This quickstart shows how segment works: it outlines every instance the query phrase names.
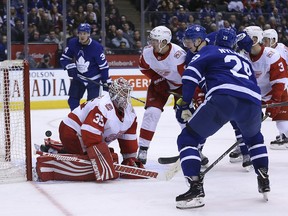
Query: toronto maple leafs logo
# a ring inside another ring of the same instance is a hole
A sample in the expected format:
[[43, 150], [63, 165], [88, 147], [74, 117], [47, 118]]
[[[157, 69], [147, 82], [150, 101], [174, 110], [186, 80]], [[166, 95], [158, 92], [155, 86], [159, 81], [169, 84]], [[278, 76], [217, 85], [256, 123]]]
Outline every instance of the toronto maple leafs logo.
[[89, 61], [85, 61], [85, 60], [81, 55], [76, 62], [77, 68], [77, 69], [80, 73], [84, 73], [88, 71], [88, 66], [89, 68], [90, 63]]

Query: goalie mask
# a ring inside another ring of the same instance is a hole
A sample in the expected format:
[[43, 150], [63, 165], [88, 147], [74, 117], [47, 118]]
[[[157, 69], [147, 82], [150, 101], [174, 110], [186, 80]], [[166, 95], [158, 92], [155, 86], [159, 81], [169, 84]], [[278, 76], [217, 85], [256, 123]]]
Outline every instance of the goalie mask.
[[130, 94], [132, 90], [133, 89], [131, 85], [127, 80], [122, 77], [119, 78], [114, 80], [110, 86], [109, 89], [109, 94], [112, 101], [115, 106], [119, 109], [125, 109], [130, 101]]

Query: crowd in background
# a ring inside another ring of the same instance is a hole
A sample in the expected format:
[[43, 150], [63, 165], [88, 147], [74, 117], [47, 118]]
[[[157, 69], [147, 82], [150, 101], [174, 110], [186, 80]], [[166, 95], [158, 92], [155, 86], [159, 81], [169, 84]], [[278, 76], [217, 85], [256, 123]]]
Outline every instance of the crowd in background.
[[[287, 22], [288, 14], [288, 0], [241, 0], [243, 1], [223, 0], [145, 0], [145, 20], [149, 25], [151, 29], [159, 25], [164, 25], [171, 29], [173, 35], [172, 42], [182, 46], [182, 39], [186, 28], [193, 24], [199, 24], [205, 27], [208, 33], [224, 27], [233, 27], [240, 32], [245, 26], [256, 25], [260, 26], [263, 30], [271, 28], [275, 29], [278, 33], [279, 41], [288, 46], [288, 26]], [[101, 43], [103, 39], [100, 34], [101, 26], [101, 0], [67, 0], [67, 21], [67, 35], [63, 34], [62, 29], [63, 25], [62, 0], [30, 0], [28, 3], [28, 43], [56, 43], [58, 46], [58, 52], [62, 53], [64, 40], [69, 41], [69, 39], [77, 35], [77, 28], [79, 24], [85, 22], [90, 24], [92, 28], [91, 37]], [[129, 15], [122, 14], [117, 5], [117, 0], [105, 0], [105, 7], [106, 11], [105, 20], [106, 33], [105, 40], [105, 49], [107, 54], [137, 54], [141, 53], [142, 45], [140, 35], [140, 26], [136, 26], [129, 18]], [[12, 43], [23, 43], [24, 39], [24, 0], [10, 0], [11, 28], [11, 39]], [[5, 52], [7, 39], [6, 18], [7, 13], [6, 0], [1, 0], [0, 9], [0, 61], [6, 58]], [[140, 0], [130, 0], [135, 9], [140, 10]]]

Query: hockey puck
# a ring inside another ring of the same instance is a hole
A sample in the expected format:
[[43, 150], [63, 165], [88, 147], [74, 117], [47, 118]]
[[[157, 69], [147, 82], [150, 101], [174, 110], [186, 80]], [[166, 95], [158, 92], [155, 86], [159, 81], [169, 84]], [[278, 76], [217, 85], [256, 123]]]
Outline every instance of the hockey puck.
[[50, 130], [47, 130], [45, 133], [45, 134], [47, 137], [51, 137], [52, 133]]

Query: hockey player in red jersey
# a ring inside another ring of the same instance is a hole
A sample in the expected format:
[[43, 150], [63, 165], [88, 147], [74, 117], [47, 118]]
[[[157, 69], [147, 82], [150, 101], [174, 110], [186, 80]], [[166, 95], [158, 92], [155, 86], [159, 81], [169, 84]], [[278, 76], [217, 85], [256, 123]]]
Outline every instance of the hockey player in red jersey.
[[[150, 143], [153, 137], [164, 106], [168, 100], [170, 95], [169, 90], [179, 94], [181, 93], [181, 76], [184, 70], [186, 53], [181, 47], [171, 42], [172, 35], [170, 29], [164, 26], [157, 26], [150, 32], [148, 46], [144, 47], [142, 54], [139, 61], [139, 68], [143, 74], [150, 78], [151, 82], [148, 88], [144, 114], [140, 132], [139, 143], [140, 149], [139, 147], [138, 159], [145, 165], [147, 158], [147, 151], [150, 145]], [[176, 102], [178, 98], [174, 96]]]
[[[276, 140], [272, 141], [271, 142], [270, 148], [273, 149], [279, 149], [288, 150], [288, 109], [282, 109], [282, 114], [283, 120], [276, 121], [276, 125], [280, 133], [276, 138]], [[286, 62], [286, 65], [288, 65], [288, 49], [283, 43], [279, 43], [278, 40], [278, 33], [273, 29], [268, 29], [263, 31], [263, 42], [264, 46], [273, 48], [277, 50], [281, 56]], [[285, 90], [284, 93], [282, 100], [287, 102], [288, 98], [287, 90]], [[285, 110], [285, 115], [284, 113]]]
[[[244, 29], [244, 32], [238, 35], [240, 39], [238, 40], [237, 44], [240, 50], [245, 50], [245, 55], [248, 57], [252, 64], [258, 84], [261, 90], [262, 102], [264, 104], [268, 104], [286, 101], [288, 100], [287, 91], [288, 77], [287, 68], [287, 64], [278, 51], [274, 49], [269, 47], [265, 47], [262, 42], [263, 38], [263, 30], [258, 26], [249, 26]], [[288, 107], [286, 106], [279, 107], [267, 108], [265, 113], [269, 115], [275, 123], [280, 133], [287, 133], [286, 128], [282, 126], [288, 121]], [[238, 147], [230, 153], [230, 161], [236, 160], [242, 156], [243, 152], [243, 150]], [[247, 34], [252, 40], [251, 44], [246, 41], [248, 41]]]
[[[36, 168], [40, 181], [55, 180], [77, 180], [88, 181], [95, 180], [98, 182], [119, 178], [119, 174], [114, 170], [113, 162], [118, 162], [118, 155], [109, 149], [108, 144], [117, 139], [118, 141], [123, 158], [122, 165], [134, 166], [144, 168], [141, 162], [136, 159], [138, 146], [136, 133], [137, 125], [137, 118], [133, 108], [130, 102], [130, 94], [132, 87], [126, 79], [119, 78], [113, 81], [109, 89], [109, 93], [86, 102], [77, 107], [64, 118], [59, 127], [60, 140], [63, 145], [63, 152], [69, 153], [72, 159], [69, 162], [61, 160], [61, 156], [59, 153], [59, 158], [44, 156], [37, 157], [37, 164]], [[122, 175], [123, 178], [133, 178], [129, 175]]]

